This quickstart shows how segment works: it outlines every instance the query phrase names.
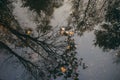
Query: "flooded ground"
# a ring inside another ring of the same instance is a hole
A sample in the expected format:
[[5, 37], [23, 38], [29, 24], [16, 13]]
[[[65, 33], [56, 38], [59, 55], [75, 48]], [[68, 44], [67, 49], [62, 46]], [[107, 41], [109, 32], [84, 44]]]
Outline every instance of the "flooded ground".
[[[98, 46], [96, 46], [94, 45], [96, 37], [94, 31], [95, 33], [95, 29], [92, 29], [94, 30], [84, 32], [82, 36], [77, 35], [77, 33], [75, 33], [73, 37], [75, 41], [76, 47], [77, 45], [76, 50], [78, 54], [77, 55], [78, 58], [83, 58], [86, 65], [88, 65], [88, 68], [86, 69], [85, 70], [80, 67], [79, 68], [79, 79], [82, 80], [120, 80], [120, 75], [119, 77], [120, 71], [120, 67], [119, 60], [115, 54], [117, 52], [113, 50], [104, 51], [104, 50]], [[50, 20], [50, 25], [53, 26], [53, 28], [54, 30], [54, 27], [58, 27], [56, 28], [64, 27], [68, 26], [68, 20], [72, 11], [72, 5], [70, 1], [71, 0], [65, 0], [63, 4], [63, 5], [58, 8], [55, 8], [55, 9], [52, 16]], [[20, 17], [23, 13], [27, 14], [28, 13], [26, 9], [22, 11], [25, 11], [20, 13], [19, 12], [18, 9], [18, 7], [20, 11], [20, 8], [18, 4], [14, 10], [14, 14], [17, 14], [17, 15], [16, 15], [22, 25], [25, 26], [33, 27], [33, 30], [36, 26], [32, 21], [32, 18], [29, 17], [34, 14], [30, 14], [29, 16], [25, 15], [21, 17]], [[19, 77], [19, 75], [21, 75], [22, 71], [20, 73], [19, 70], [20, 68], [21, 70], [21, 66], [19, 66], [16, 71], [12, 68], [10, 67], [8, 68], [16, 72], [11, 73], [7, 73], [8, 71], [7, 67], [5, 67], [6, 69], [6, 71], [4, 71], [3, 66], [1, 71], [4, 72], [2, 75], [0, 71], [0, 78], [1, 76], [3, 79], [4, 80], [17, 80], [16, 77], [18, 75], [18, 79]], [[17, 73], [19, 72], [20, 74], [18, 74], [15, 76], [11, 74]], [[55, 80], [61, 80], [61, 78], [59, 78]], [[10, 77], [8, 78], [4, 78], [5, 77]], [[31, 21], [29, 21], [30, 19]], [[69, 80], [71, 80], [70, 78]], [[2, 61], [1, 62], [2, 64]]]

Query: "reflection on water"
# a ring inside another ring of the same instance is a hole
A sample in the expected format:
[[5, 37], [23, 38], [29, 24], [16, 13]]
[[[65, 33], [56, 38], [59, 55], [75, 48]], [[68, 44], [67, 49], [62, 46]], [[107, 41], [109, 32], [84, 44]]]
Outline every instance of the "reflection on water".
[[[82, 36], [77, 35], [77, 33], [78, 31], [74, 31], [74, 29], [71, 30], [71, 27], [67, 27], [70, 26], [75, 27], [77, 23], [78, 22], [73, 22], [77, 20], [73, 18], [77, 18], [79, 22], [79, 18], [84, 15], [82, 15], [76, 14], [80, 11], [74, 11], [76, 12], [72, 13], [73, 9], [72, 8], [71, 0], [64, 0], [64, 1], [63, 5], [58, 8], [53, 8], [50, 13], [52, 14], [53, 12], [52, 18], [52, 20], [50, 16], [44, 15], [48, 17], [47, 18], [45, 17], [44, 16], [42, 20], [39, 21], [43, 21], [44, 25], [39, 25], [33, 24], [34, 20], [28, 19], [32, 16], [34, 16], [33, 14], [29, 15], [30, 16], [26, 15], [21, 16], [21, 14], [18, 14], [17, 17], [19, 22], [20, 20], [20, 24], [23, 24], [23, 27], [33, 28], [33, 30], [38, 29], [40, 29], [43, 31], [47, 29], [45, 28], [48, 28], [48, 31], [52, 26], [57, 26], [58, 28], [62, 27], [60, 32], [61, 34], [59, 37], [59, 39], [64, 37], [67, 39], [64, 41], [66, 44], [66, 46], [62, 48], [65, 50], [63, 54], [56, 58], [54, 62], [58, 62], [54, 65], [45, 66], [48, 72], [47, 76], [49, 79], [52, 78], [58, 80], [69, 79], [72, 80], [120, 80], [120, 75], [119, 77], [120, 71], [120, 64], [117, 65], [112, 63], [117, 63], [120, 61], [118, 57], [116, 60], [116, 56], [115, 56], [109, 53], [116, 53], [117, 56], [119, 56], [120, 51], [115, 49], [118, 49], [120, 44], [120, 32], [119, 28], [118, 23], [114, 23], [113, 25], [109, 24], [106, 24], [102, 25], [100, 30], [93, 30], [93, 26], [94, 27], [93, 25], [94, 24], [90, 24], [92, 20], [90, 18], [88, 25], [86, 22], [87, 27], [83, 27], [80, 31], [83, 32], [84, 32]], [[19, 9], [22, 11], [20, 5], [21, 7], [20, 2], [17, 3], [19, 3], [14, 10], [15, 10], [14, 13], [19, 13]], [[37, 7], [35, 6], [30, 5], [32, 9], [38, 8], [42, 9], [41, 8], [39, 5]], [[30, 35], [32, 30], [30, 28], [27, 32], [26, 30], [27, 35]], [[90, 15], [87, 14], [87, 16], [93, 16], [92, 13], [94, 10], [88, 14], [92, 14]], [[28, 13], [28, 12], [25, 8], [25, 12], [20, 12], [26, 14]], [[45, 6], [49, 6], [47, 5], [43, 5], [42, 4], [43, 10]], [[92, 29], [91, 30], [89, 26], [92, 25]], [[47, 26], [43, 29], [41, 29], [43, 26]], [[91, 31], [92, 32], [88, 32], [89, 28]], [[104, 50], [107, 50], [107, 52], [102, 51]], [[31, 0], [30, 3], [32, 2], [31, 1], [35, 2], [35, 1]], [[46, 1], [43, 1], [43, 3], [46, 3]], [[64, 77], [61, 79], [60, 75], [61, 76]], [[96, 3], [94, 0], [92, 1], [95, 3]], [[36, 57], [34, 54], [33, 57]], [[1, 77], [3, 75], [1, 74], [0, 74]], [[24, 25], [25, 24], [23, 23], [28, 24], [26, 25]], [[27, 6], [26, 2], [24, 5], [26, 4]], [[92, 6], [95, 7], [95, 5]], [[27, 20], [25, 19], [26, 17], [27, 19]], [[84, 23], [83, 21], [82, 25]], [[49, 28], [48, 27], [48, 26], [51, 27]], [[81, 0], [77, 0], [79, 1]]]
[[119, 47], [120, 45], [120, 28], [119, 23], [114, 23], [113, 25], [111, 24], [112, 25], [105, 23], [101, 25], [102, 30], [96, 30], [95, 32], [96, 38], [95, 45], [97, 45], [105, 50], [110, 49], [115, 49]]
[[67, 34], [65, 29], [66, 28], [61, 28], [60, 33], [62, 33], [61, 36], [66, 36], [66, 38], [67, 38], [65, 42], [66, 42], [67, 45], [66, 45], [64, 53], [61, 55], [59, 56], [62, 58], [57, 58], [56, 61], [57, 59], [57, 64], [55, 68], [52, 67], [52, 65], [48, 67], [49, 74], [48, 76], [49, 78], [58, 79], [62, 77], [60, 76], [64, 77], [61, 79], [70, 79], [79, 80], [78, 76], [79, 78], [79, 69], [78, 71], [79, 66], [82, 66], [83, 69], [86, 69], [88, 66], [87, 67], [85, 63], [83, 63], [83, 58], [78, 59], [77, 57], [76, 59], [76, 53], [77, 55], [75, 44], [74, 39], [72, 38], [74, 34], [69, 33], [69, 31], [66, 31], [68, 32]]
[[64, 0], [63, 6], [60, 7], [56, 9], [55, 10], [52, 16], [54, 17], [51, 19], [51, 23], [49, 23], [53, 26], [66, 26], [67, 24], [67, 18], [68, 18], [71, 11], [71, 7], [72, 7], [70, 2], [72, 1], [69, 0]]
[[94, 33], [93, 31], [89, 33], [85, 32], [83, 36], [80, 37], [76, 36], [75, 35], [76, 44], [78, 44], [77, 47], [77, 52], [79, 53], [78, 56], [82, 56], [84, 59], [86, 63], [89, 67], [87, 68], [89, 69], [83, 70], [80, 71], [80, 75], [79, 79], [84, 80], [110, 80], [108, 79], [114, 80], [118, 80], [120, 79], [119, 74], [119, 69], [120, 71], [119, 65], [113, 64], [115, 59], [116, 62], [116, 57], [109, 53], [114, 53], [111, 51], [107, 52], [103, 52], [102, 49], [98, 48], [100, 47], [95, 47], [94, 44], [93, 39], [94, 41], [95, 35], [94, 37]]
[[[118, 61], [120, 60], [115, 58], [117, 57], [111, 54], [115, 52], [114, 51], [108, 50], [108, 52], [105, 52], [100, 48], [103, 47], [107, 49], [109, 48], [110, 49], [114, 49], [119, 46], [117, 45], [119, 42], [119, 38], [116, 37], [116, 38], [110, 35], [111, 34], [116, 35], [114, 34], [118, 35], [120, 34], [116, 32], [116, 29], [112, 29], [109, 31], [107, 31], [109, 29], [104, 29], [105, 31], [101, 31], [100, 35], [99, 33], [98, 35], [99, 30], [97, 31], [92, 29], [92, 31], [91, 32], [84, 32], [84, 29], [81, 30], [85, 33], [81, 36], [81, 37], [76, 34], [75, 33], [74, 39], [77, 46], [77, 49], [76, 49], [78, 53], [77, 52], [78, 57], [77, 55], [78, 58], [83, 57], [86, 63], [89, 67], [85, 70], [80, 70], [79, 75], [80, 73], [79, 78], [81, 80], [119, 80], [120, 78], [119, 74], [120, 72], [119, 63], [118, 65], [114, 64], [113, 65], [114, 61], [116, 62], [120, 62]], [[56, 20], [52, 24], [56, 26], [58, 22], [57, 23], [57, 18], [59, 21], [59, 18], [57, 17], [54, 17]], [[60, 10], [60, 14], [61, 13], [62, 7], [60, 7], [60, 9], [58, 9], [55, 10], [58, 12], [56, 13], [53, 14], [57, 16], [57, 13], [59, 13], [59, 10]], [[60, 20], [62, 24], [62, 21], [64, 21], [64, 15], [63, 17], [61, 16]], [[114, 42], [114, 38], [115, 40], [117, 39], [118, 43]], [[101, 45], [99, 46], [94, 46], [96, 45]], [[87, 30], [87, 28], [86, 27], [85, 31]], [[68, 12], [71, 12], [71, 8], [70, 11]], [[67, 17], [66, 20], [68, 20]], [[62, 25], [64, 25], [63, 23]], [[66, 24], [65, 26], [67, 26]], [[79, 69], [81, 69], [80, 67]], [[89, 27], [88, 29], [89, 30]], [[112, 38], [109, 38], [110, 37]], [[95, 43], [97, 44], [94, 44]]]

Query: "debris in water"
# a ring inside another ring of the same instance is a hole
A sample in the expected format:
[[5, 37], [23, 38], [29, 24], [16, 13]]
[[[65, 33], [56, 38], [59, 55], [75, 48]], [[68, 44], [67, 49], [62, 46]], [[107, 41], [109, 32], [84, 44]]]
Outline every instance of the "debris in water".
[[29, 35], [32, 33], [32, 29], [28, 29], [27, 31], [26, 29], [26, 34]]
[[61, 70], [63, 73], [66, 72], [66, 68], [65, 67], [61, 67]]

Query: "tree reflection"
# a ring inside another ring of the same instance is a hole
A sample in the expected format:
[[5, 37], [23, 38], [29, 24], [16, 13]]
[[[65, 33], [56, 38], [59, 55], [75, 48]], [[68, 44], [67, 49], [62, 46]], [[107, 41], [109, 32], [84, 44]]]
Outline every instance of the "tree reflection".
[[116, 1], [109, 0], [108, 3], [107, 9], [105, 17], [105, 20], [111, 22], [120, 22], [120, 15], [119, 17], [120, 13], [120, 1], [118, 0], [114, 0]]
[[35, 0], [37, 1], [31, 0], [22, 0], [23, 2], [23, 6], [25, 7], [29, 7], [29, 9], [34, 11], [38, 13], [39, 14], [42, 12], [40, 11], [44, 11], [46, 14], [49, 13], [48, 15], [51, 15], [53, 13], [54, 7], [58, 7], [62, 5], [62, 2], [60, 2], [64, 0], [58, 0], [60, 1], [54, 0], [50, 1], [52, 0]]
[[51, 0], [53, 1], [49, 0], [35, 0], [37, 1], [31, 0], [22, 0], [22, 7], [28, 7], [30, 11], [32, 11], [36, 14], [34, 20], [34, 21], [37, 25], [36, 31], [37, 30], [39, 34], [41, 31], [42, 36], [43, 34], [42, 33], [48, 34], [46, 32], [50, 31], [52, 27], [53, 26], [48, 25], [50, 24], [51, 15], [53, 14], [55, 8], [56, 8], [60, 7], [63, 3], [64, 0]]
[[[58, 39], [62, 37], [61, 36], [59, 32], [57, 31], [58, 32], [50, 31], [52, 32], [48, 34], [48, 33], [42, 35], [38, 35], [38, 38], [31, 34], [33, 34], [33, 30], [31, 29], [22, 29], [18, 22], [15, 18], [8, 6], [8, 4], [6, 4], [5, 5], [4, 0], [0, 0], [0, 22], [0, 48], [5, 49], [11, 54], [19, 60], [21, 66], [21, 63], [27, 71], [31, 73], [32, 77], [37, 80], [48, 80], [51, 78], [56, 78], [61, 75], [65, 77], [63, 78], [72, 78], [77, 80], [79, 75], [77, 71], [77, 69], [81, 64], [83, 67], [83, 69], [87, 68], [85, 64], [86, 63], [82, 63], [82, 59], [78, 60], [76, 57], [76, 53], [75, 49], [76, 49], [74, 41], [75, 40], [71, 37], [75, 34], [74, 33], [73, 31], [68, 31], [64, 30], [62, 38], [63, 37], [67, 37], [66, 41], [60, 40]], [[39, 18], [44, 18], [40, 20], [41, 23], [40, 28], [41, 29], [37, 29], [38, 31], [36, 32], [42, 33], [41, 30], [45, 32], [47, 32], [42, 29], [41, 28], [45, 26], [48, 26], [43, 29], [49, 28], [48, 27], [49, 22], [47, 18], [47, 21], [46, 18], [41, 17]], [[39, 22], [39, 20], [37, 21]], [[20, 50], [21, 49], [23, 50]]]
[[[66, 48], [64, 52], [64, 53], [61, 54], [59, 58], [57, 57], [56, 59], [57, 63], [55, 67], [53, 69], [53, 66], [51, 65], [47, 67], [47, 68], [49, 72], [49, 73], [48, 77], [52, 78], [53, 77], [55, 79], [60, 76], [64, 76], [65, 80], [66, 79], [70, 78], [75, 80], [79, 80], [79, 75], [78, 70], [79, 72], [78, 68], [79, 66], [83, 66], [83, 69], [85, 69], [88, 67], [85, 65], [86, 64], [81, 61], [84, 59], [80, 58], [82, 59], [77, 59], [76, 54], [78, 52], [74, 51], [76, 50], [74, 39], [72, 39], [72, 35], [70, 33], [68, 34], [67, 35], [66, 31], [62, 34], [62, 36], [66, 36], [67, 38], [66, 42], [67, 46], [66, 44]], [[66, 30], [64, 28], [61, 28], [60, 32]]]
[[99, 30], [96, 30], [95, 32], [96, 38], [95, 45], [97, 45], [105, 50], [110, 49], [117, 49], [120, 45], [120, 40], [119, 42], [120, 38], [120, 27], [119, 12], [120, 12], [119, 7], [119, 0], [117, 0], [113, 1], [109, 0], [107, 6], [105, 18], [106, 23], [102, 24], [101, 27], [103, 29]]
[[97, 45], [105, 50], [110, 49], [115, 49], [119, 47], [120, 45], [120, 25], [119, 27], [120, 24], [118, 23], [114, 23], [113, 25], [105, 24], [101, 25], [102, 30], [96, 30], [95, 32], [96, 38], [95, 43], [96, 47]]
[[[73, 6], [72, 7], [73, 11], [72, 11], [71, 15], [73, 22], [72, 21], [73, 27], [74, 25], [77, 29], [78, 30], [81, 32], [82, 35], [84, 33], [82, 32], [89, 31], [93, 30], [94, 26], [102, 21], [100, 20], [103, 20], [103, 18], [102, 18], [104, 15], [100, 13], [105, 13], [103, 12], [105, 11], [101, 12], [102, 8], [101, 7], [100, 4], [99, 6], [100, 1], [92, 0], [86, 0], [88, 1], [82, 0], [72, 0]], [[102, 2], [101, 6], [102, 4], [103, 4]], [[100, 7], [101, 9], [100, 11]]]

